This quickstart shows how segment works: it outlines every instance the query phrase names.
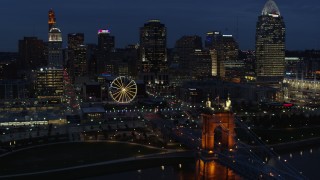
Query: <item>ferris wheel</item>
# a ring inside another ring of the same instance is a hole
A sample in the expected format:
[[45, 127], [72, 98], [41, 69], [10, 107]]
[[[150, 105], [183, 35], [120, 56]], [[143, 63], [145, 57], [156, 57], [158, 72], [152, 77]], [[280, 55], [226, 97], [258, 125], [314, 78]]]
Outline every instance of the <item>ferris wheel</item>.
[[128, 103], [132, 101], [135, 97], [137, 93], [137, 86], [134, 80], [132, 80], [124, 76], [119, 76], [111, 82], [109, 89], [109, 93], [112, 99], [117, 102], [120, 103]]

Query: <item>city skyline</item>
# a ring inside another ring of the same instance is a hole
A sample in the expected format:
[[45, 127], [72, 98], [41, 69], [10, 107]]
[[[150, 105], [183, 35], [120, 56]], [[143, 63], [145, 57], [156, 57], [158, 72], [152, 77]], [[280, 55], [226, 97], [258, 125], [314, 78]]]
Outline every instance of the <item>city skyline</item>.
[[[257, 17], [261, 14], [261, 10], [266, 1], [258, 1], [250, 0], [240, 1], [230, 0], [217, 3], [206, 1], [199, 2], [189, 1], [165, 1], [149, 3], [143, 1], [137, 2], [125, 1], [127, 2], [79, 1], [70, 0], [59, 4], [48, 1], [42, 1], [34, 0], [26, 2], [19, 0], [15, 0], [11, 1], [5, 0], [1, 9], [2, 15], [0, 19], [3, 25], [1, 29], [0, 37], [1, 41], [0, 46], [0, 51], [17, 51], [17, 42], [25, 36], [35, 36], [43, 40], [47, 40], [47, 13], [51, 7], [56, 13], [57, 25], [61, 30], [65, 40], [68, 33], [76, 33], [80, 32], [85, 34], [85, 43], [97, 43], [97, 29], [111, 29], [111, 33], [115, 36], [116, 47], [123, 47], [129, 44], [134, 44], [139, 42], [139, 29], [148, 19], [158, 19], [168, 27], [168, 47], [172, 48], [176, 40], [185, 35], [197, 35], [204, 37], [206, 32], [214, 30], [220, 31], [224, 34], [232, 34], [237, 37], [240, 49], [254, 49], [255, 28]], [[285, 20], [287, 27], [286, 46], [288, 50], [318, 49], [320, 44], [316, 41], [320, 36], [317, 32], [320, 28], [317, 28], [315, 19], [320, 14], [316, 10], [320, 3], [314, 0], [306, 2], [292, 2], [285, 4], [284, 0], [277, 0], [276, 2]], [[66, 47], [65, 41], [62, 47]], [[304, 32], [307, 28], [308, 33]]]

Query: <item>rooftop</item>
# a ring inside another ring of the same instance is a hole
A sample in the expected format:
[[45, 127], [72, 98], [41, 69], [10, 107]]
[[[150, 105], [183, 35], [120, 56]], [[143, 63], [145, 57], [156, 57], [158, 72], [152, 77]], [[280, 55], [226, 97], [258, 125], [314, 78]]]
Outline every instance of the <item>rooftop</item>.
[[274, 1], [272, 0], [268, 0], [264, 6], [263, 10], [262, 11], [262, 15], [276, 15], [280, 16], [280, 12], [278, 7]]

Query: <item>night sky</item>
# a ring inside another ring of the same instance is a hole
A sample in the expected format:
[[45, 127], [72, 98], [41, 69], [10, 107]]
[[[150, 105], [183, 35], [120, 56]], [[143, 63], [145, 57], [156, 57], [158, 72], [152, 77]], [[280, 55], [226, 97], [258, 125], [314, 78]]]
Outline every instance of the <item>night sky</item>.
[[[183, 35], [199, 35], [203, 37], [207, 31], [215, 30], [219, 30], [226, 34], [231, 34], [236, 35], [237, 20], [238, 18], [238, 41], [241, 49], [254, 49], [255, 37], [255, 29], [257, 18], [260, 14], [266, 0], [203, 0], [199, 1], [191, 0], [163, 0], [159, 1], [145, 0], [1, 0], [0, 13], [0, 51], [17, 51], [18, 47], [18, 40], [26, 36], [36, 36], [46, 41], [48, 28], [47, 22], [49, 9], [53, 8], [56, 14], [57, 26], [62, 30], [64, 41], [66, 42], [67, 33], [80, 32], [85, 33], [85, 43], [97, 43], [97, 30], [100, 28], [109, 28], [116, 39], [116, 47], [123, 47], [129, 44], [134, 44], [139, 42], [139, 29], [148, 19], [158, 19], [167, 26], [168, 34], [168, 47], [173, 47], [175, 41]], [[320, 49], [320, 1], [316, 0], [308, 0], [304, 1], [298, 0], [275, 0], [285, 21], [287, 30], [286, 41], [287, 50]]]

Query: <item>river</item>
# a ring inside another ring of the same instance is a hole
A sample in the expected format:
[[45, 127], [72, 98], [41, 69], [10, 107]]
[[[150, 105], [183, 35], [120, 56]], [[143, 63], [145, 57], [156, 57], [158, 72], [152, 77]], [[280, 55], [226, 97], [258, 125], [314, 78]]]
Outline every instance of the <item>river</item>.
[[[202, 162], [198, 160], [197, 162], [184, 164], [178, 162], [174, 165], [164, 166], [160, 166], [119, 173], [102, 175], [102, 176], [93, 177], [87, 178], [96, 180], [103, 179], [118, 180], [122, 179], [139, 180], [180, 180], [208, 179], [242, 179], [237, 175], [230, 170], [216, 163], [207, 164], [205, 168], [200, 167]], [[311, 180], [316, 180], [320, 179], [320, 174], [317, 172], [320, 171], [320, 147], [316, 148], [311, 148], [301, 151], [297, 151], [282, 155], [280, 157], [281, 160], [291, 165], [295, 169], [300, 172], [306, 177]], [[202, 173], [207, 171], [207, 174]]]

